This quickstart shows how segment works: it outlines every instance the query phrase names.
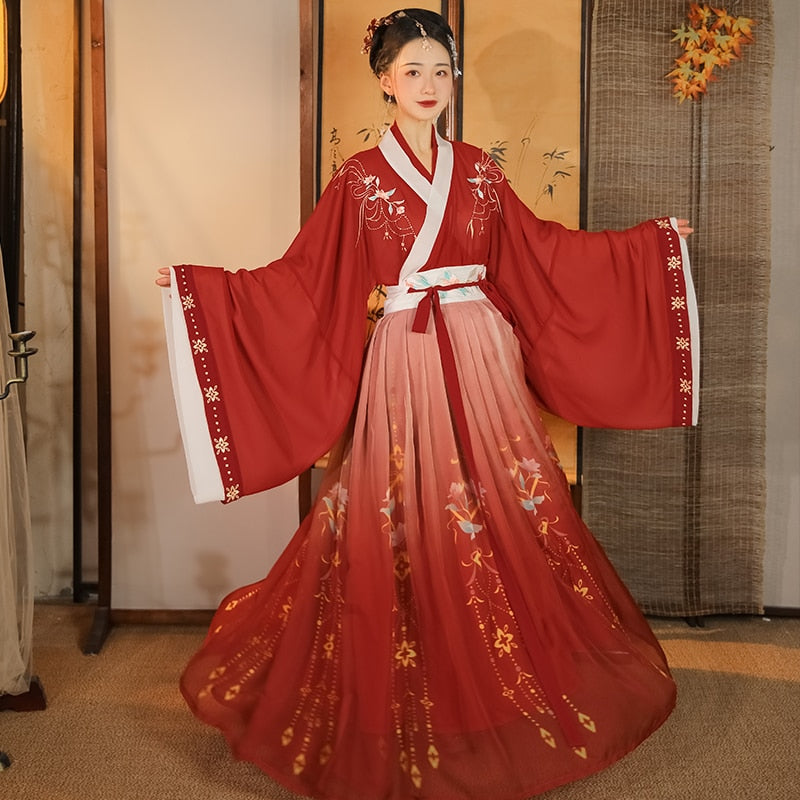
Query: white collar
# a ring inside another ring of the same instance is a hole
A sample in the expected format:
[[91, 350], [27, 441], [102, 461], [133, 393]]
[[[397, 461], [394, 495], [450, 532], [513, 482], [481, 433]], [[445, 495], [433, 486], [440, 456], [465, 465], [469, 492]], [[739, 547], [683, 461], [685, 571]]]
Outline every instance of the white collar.
[[390, 128], [384, 135], [379, 145], [381, 151], [390, 166], [398, 175], [428, 206], [423, 226], [419, 232], [402, 268], [399, 281], [420, 270], [427, 262], [442, 224], [452, 178], [453, 166], [453, 145], [435, 132], [438, 149], [435, 171], [432, 182], [428, 181], [414, 165], [395, 137], [393, 132]]

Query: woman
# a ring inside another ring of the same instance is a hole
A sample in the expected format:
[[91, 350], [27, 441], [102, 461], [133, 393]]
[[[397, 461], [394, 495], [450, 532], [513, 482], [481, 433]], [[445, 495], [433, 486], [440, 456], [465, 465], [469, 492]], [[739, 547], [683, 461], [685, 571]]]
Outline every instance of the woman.
[[[175, 324], [171, 361], [195, 498], [230, 500], [280, 483], [304, 469], [337, 440], [317, 502], [266, 579], [231, 593], [221, 604], [206, 640], [183, 674], [182, 693], [197, 716], [224, 731], [236, 756], [250, 760], [297, 793], [339, 800], [382, 798], [523, 798], [597, 771], [631, 750], [662, 723], [673, 707], [676, 692], [663, 653], [636, 605], [577, 514], [536, 405], [584, 425], [647, 427], [693, 424], [696, 414], [696, 324], [684, 237], [691, 231], [685, 221], [655, 219], [623, 232], [585, 233], [539, 220], [516, 198], [496, 164], [477, 148], [439, 138], [433, 125], [451, 97], [458, 61], [452, 33], [440, 15], [408, 8], [371, 23], [367, 43], [373, 69], [397, 119], [379, 145], [346, 161], [284, 257], [263, 269], [235, 272], [189, 265], [162, 271], [160, 285], [171, 285], [169, 317]], [[365, 301], [376, 283], [389, 286], [384, 316], [363, 350]]]

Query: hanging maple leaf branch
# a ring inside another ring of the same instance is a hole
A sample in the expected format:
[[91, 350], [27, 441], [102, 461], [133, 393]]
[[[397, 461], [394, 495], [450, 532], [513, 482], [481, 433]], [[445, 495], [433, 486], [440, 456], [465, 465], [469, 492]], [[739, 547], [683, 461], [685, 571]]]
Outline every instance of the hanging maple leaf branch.
[[681, 102], [687, 99], [698, 99], [707, 92], [709, 83], [718, 80], [714, 70], [729, 67], [733, 61], [740, 59], [742, 46], [754, 42], [752, 30], [757, 23], [752, 19], [742, 16], [735, 17], [726, 10], [706, 3], [690, 2], [687, 16], [688, 22], [671, 31], [674, 35], [671, 41], [679, 43], [683, 51], [674, 63], [675, 67], [666, 75], [673, 85], [673, 94]]

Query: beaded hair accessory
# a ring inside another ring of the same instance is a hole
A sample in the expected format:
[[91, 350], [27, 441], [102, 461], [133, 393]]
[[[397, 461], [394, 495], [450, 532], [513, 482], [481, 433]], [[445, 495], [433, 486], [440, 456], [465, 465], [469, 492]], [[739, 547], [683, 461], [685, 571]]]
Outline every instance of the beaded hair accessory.
[[[411, 17], [408, 17], [417, 27], [422, 38], [422, 48], [429, 51], [432, 47], [427, 33], [421, 22]], [[399, 11], [396, 16], [399, 17], [407, 17], [404, 11]]]
[[453, 70], [454, 77], [460, 77], [462, 74], [458, 66], [458, 52], [454, 38], [448, 34], [447, 38], [449, 43], [452, 62]]

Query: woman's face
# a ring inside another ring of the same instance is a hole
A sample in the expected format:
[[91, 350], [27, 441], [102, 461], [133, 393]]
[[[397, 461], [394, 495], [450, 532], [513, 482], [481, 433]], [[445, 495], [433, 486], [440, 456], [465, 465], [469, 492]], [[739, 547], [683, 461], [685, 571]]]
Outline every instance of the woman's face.
[[423, 46], [424, 39], [418, 38], [407, 43], [400, 51], [396, 59], [380, 77], [380, 85], [384, 92], [395, 99], [398, 122], [404, 118], [416, 121], [434, 121], [449, 103], [453, 89], [453, 78], [449, 52], [441, 43], [429, 38], [427, 47]]

